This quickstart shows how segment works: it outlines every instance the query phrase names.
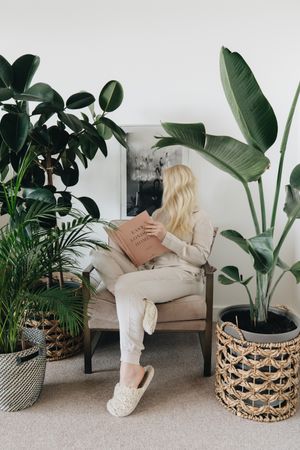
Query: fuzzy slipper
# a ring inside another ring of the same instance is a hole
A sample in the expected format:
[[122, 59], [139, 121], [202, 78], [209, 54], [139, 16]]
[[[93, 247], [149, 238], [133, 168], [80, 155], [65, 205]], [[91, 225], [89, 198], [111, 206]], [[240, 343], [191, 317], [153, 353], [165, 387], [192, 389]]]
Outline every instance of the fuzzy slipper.
[[113, 415], [117, 417], [123, 417], [128, 415], [132, 413], [138, 404], [140, 400], [150, 383], [153, 377], [154, 373], [154, 368], [149, 365], [145, 367], [145, 373], [143, 378], [138, 387], [139, 388], [133, 388], [121, 385], [117, 383], [114, 390], [113, 398], [107, 402], [107, 410]]
[[143, 327], [146, 332], [150, 335], [154, 333], [156, 326], [158, 314], [158, 311], [156, 305], [151, 301], [145, 298], [144, 297], [145, 305], [145, 309], [143, 321]]

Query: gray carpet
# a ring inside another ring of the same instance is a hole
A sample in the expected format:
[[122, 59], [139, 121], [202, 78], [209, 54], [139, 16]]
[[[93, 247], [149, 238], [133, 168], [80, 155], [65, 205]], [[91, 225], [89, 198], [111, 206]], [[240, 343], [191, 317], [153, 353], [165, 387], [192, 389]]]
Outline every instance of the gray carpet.
[[216, 400], [214, 394], [214, 377], [204, 379], [201, 375], [202, 359], [200, 355], [198, 337], [194, 334], [164, 334], [146, 336], [142, 364], [152, 364], [156, 370], [154, 378], [138, 407], [133, 414], [124, 418], [115, 418], [106, 411], [106, 402], [111, 396], [114, 385], [118, 380], [119, 352], [117, 336], [105, 340], [101, 348], [98, 348], [94, 358], [95, 373], [91, 375], [83, 375], [83, 356], [79, 355], [63, 361], [48, 363], [45, 384], [40, 398], [34, 406], [21, 412], [9, 413], [0, 412], [0, 450], [31, 449], [102, 449], [106, 450], [123, 449], [237, 449], [292, 450], [300, 448], [300, 411], [293, 417], [285, 421], [273, 424], [262, 424], [239, 418], [224, 409]]

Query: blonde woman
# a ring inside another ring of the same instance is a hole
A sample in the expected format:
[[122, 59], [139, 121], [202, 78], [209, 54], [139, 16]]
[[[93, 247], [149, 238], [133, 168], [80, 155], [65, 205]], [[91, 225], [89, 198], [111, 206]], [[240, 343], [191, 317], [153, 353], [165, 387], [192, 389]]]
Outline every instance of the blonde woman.
[[155, 303], [168, 302], [180, 297], [199, 293], [201, 287], [202, 271], [200, 267], [207, 261], [213, 238], [213, 226], [207, 214], [198, 208], [196, 179], [190, 168], [184, 165], [176, 165], [163, 170], [163, 184], [164, 188], [161, 208], [155, 211], [149, 221], [145, 223], [145, 229], [147, 234], [158, 238], [164, 246], [168, 248], [169, 252], [153, 259], [137, 269], [117, 245], [109, 251], [101, 249], [93, 252], [93, 264], [100, 274], [107, 289], [115, 295], [120, 334], [121, 361], [120, 370], [120, 379], [114, 390], [113, 398], [108, 401], [107, 408], [110, 413], [119, 417], [128, 415], [134, 410], [154, 375], [154, 370], [152, 366], [141, 367], [140, 362], [141, 351], [145, 348], [143, 344], [144, 331], [151, 335], [155, 329], [157, 318], [157, 310]]

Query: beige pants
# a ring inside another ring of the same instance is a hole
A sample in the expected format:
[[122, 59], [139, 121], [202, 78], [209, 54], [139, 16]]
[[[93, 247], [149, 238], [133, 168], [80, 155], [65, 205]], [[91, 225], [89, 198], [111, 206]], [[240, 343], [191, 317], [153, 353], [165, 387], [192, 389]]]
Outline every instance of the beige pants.
[[100, 249], [91, 253], [93, 265], [100, 275], [107, 289], [115, 295], [120, 334], [121, 361], [135, 364], [139, 364], [141, 353], [144, 348], [143, 342], [144, 336], [143, 321], [145, 306], [144, 297], [156, 303], [163, 303], [188, 295], [199, 294], [203, 288], [201, 281], [201, 275], [198, 276], [180, 268], [174, 267], [170, 267], [147, 269], [143, 266], [136, 268], [123, 252], [119, 249], [113, 248], [110, 250]]

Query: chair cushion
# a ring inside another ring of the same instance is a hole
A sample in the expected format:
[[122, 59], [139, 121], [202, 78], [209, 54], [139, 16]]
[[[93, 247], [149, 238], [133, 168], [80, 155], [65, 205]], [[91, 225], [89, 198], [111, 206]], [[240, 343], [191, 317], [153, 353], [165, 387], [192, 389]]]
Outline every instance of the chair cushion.
[[[183, 297], [164, 303], [158, 303], [156, 304], [158, 311], [158, 324], [163, 323], [198, 320], [204, 320], [206, 317], [206, 304], [204, 296], [198, 295], [191, 295]], [[118, 329], [118, 320], [116, 311], [115, 298], [105, 287], [101, 287], [96, 294], [92, 296], [89, 305], [89, 328], [94, 329]]]

